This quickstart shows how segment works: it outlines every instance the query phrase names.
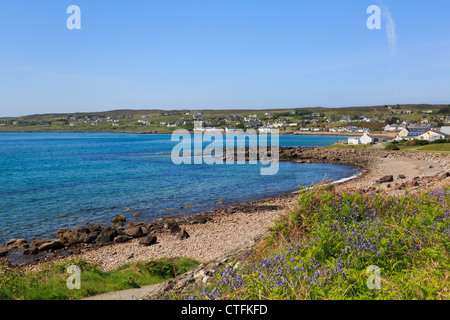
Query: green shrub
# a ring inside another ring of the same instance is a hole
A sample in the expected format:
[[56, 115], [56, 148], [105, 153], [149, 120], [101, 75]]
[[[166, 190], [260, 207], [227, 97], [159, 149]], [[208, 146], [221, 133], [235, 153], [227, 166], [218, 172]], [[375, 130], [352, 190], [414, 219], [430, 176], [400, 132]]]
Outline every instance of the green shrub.
[[396, 145], [391, 143], [392, 144], [388, 144], [385, 148], [385, 150], [400, 150], [399, 146]]

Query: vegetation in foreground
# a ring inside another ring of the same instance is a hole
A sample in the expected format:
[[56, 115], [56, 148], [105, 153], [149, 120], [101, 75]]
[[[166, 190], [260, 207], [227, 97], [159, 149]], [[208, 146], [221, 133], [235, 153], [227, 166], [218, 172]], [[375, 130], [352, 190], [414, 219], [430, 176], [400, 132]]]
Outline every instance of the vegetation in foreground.
[[[339, 299], [369, 300], [374, 299], [404, 300], [417, 299], [450, 299], [450, 220], [450, 188], [418, 195], [390, 196], [385, 194], [343, 193], [339, 194], [323, 189], [304, 190], [299, 196], [297, 208], [283, 221], [278, 221], [272, 232], [272, 236], [258, 252], [242, 264], [230, 265], [224, 270], [216, 273], [214, 280], [205, 286], [192, 285], [181, 295], [166, 297], [170, 299], [226, 299], [265, 300], [306, 299], [310, 300]], [[378, 285], [374, 272], [379, 267]]]
[[430, 142], [426, 140], [419, 140], [415, 139], [408, 141], [404, 140], [398, 141], [394, 141], [389, 144], [385, 147], [385, 150], [392, 150], [413, 151], [439, 152], [446, 152], [450, 151], [450, 139], [441, 139]]
[[[18, 269], [11, 269], [0, 265], [0, 300], [62, 300], [81, 299], [99, 294], [128, 289], [137, 288], [148, 285], [159, 283], [183, 273], [201, 264], [197, 261], [189, 258], [163, 259], [128, 264], [112, 271], [101, 271], [96, 264], [90, 263], [85, 260], [77, 258], [58, 262], [47, 263], [39, 271], [26, 273]], [[81, 289], [68, 289], [67, 282], [70, 276], [67, 272], [68, 266], [77, 265], [81, 270]]]

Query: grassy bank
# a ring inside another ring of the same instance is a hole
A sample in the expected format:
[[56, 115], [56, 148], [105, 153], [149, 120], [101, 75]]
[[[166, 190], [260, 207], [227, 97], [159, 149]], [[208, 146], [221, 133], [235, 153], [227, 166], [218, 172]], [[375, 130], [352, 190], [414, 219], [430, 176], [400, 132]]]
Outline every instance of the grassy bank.
[[[293, 299], [353, 299], [357, 300], [382, 299], [450, 299], [450, 205], [450, 188], [420, 195], [396, 197], [383, 194], [337, 194], [324, 189], [304, 191], [300, 194], [297, 206], [284, 221], [278, 221], [273, 229], [271, 238], [252, 256], [243, 265], [231, 265], [221, 272], [216, 274], [214, 280], [207, 286], [192, 285], [183, 295], [169, 296], [175, 299], [272, 299], [276, 300]], [[379, 278], [373, 273], [378, 268]]]
[[[174, 260], [166, 259], [128, 264], [113, 271], [101, 271], [97, 265], [80, 259], [75, 259], [58, 262], [49, 263], [43, 266], [39, 271], [26, 273], [18, 269], [11, 269], [0, 266], [0, 300], [61, 300], [80, 299], [109, 292], [134, 288], [159, 283], [183, 273], [199, 265], [199, 262], [189, 258], [179, 258]], [[67, 285], [68, 280], [71, 275], [67, 273], [68, 267], [74, 265], [80, 267], [80, 280], [81, 288], [70, 290]]]

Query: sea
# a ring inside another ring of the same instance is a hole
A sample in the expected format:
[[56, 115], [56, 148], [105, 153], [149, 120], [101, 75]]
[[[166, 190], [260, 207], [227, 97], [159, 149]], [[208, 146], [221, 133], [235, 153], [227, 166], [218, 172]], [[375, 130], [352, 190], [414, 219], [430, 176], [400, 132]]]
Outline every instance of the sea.
[[[119, 214], [124, 215], [128, 221], [150, 222], [165, 217], [195, 214], [213, 209], [248, 201], [264, 199], [284, 193], [295, 192], [302, 186], [307, 186], [325, 180], [339, 181], [359, 174], [359, 168], [333, 164], [302, 164], [280, 161], [278, 171], [275, 175], [261, 175], [261, 167], [265, 164], [175, 164], [170, 156], [172, 151], [179, 141], [172, 141], [170, 134], [72, 133], [0, 133], [0, 246], [12, 239], [24, 238], [30, 241], [34, 239], [54, 239], [58, 229], [62, 227], [71, 229], [93, 223], [110, 225], [112, 218]], [[279, 145], [286, 147], [330, 145], [347, 137], [296, 135], [279, 135]]]

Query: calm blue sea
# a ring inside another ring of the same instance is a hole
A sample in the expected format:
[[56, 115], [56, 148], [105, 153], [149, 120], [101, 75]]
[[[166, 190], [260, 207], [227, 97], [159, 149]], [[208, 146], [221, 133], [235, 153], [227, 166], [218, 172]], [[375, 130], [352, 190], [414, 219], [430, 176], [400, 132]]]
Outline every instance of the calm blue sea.
[[[19, 238], [31, 239], [46, 237], [53, 238], [58, 228], [63, 227], [72, 228], [84, 225], [86, 221], [107, 224], [117, 214], [124, 214], [128, 221], [150, 221], [163, 217], [201, 212], [241, 201], [259, 199], [279, 193], [297, 190], [299, 185], [309, 185], [324, 179], [340, 179], [356, 174], [357, 168], [328, 164], [306, 164], [280, 163], [278, 174], [271, 176], [260, 176], [260, 165], [174, 165], [169, 156], [177, 142], [171, 142], [171, 135], [150, 135], [95, 133], [0, 133], [0, 246], [10, 239]], [[323, 136], [280, 136], [280, 146], [322, 146], [331, 144], [346, 138]], [[133, 217], [134, 212], [140, 212], [143, 216]], [[190, 209], [177, 209], [187, 205], [192, 205]], [[216, 204], [217, 200], [224, 201], [221, 205]]]

